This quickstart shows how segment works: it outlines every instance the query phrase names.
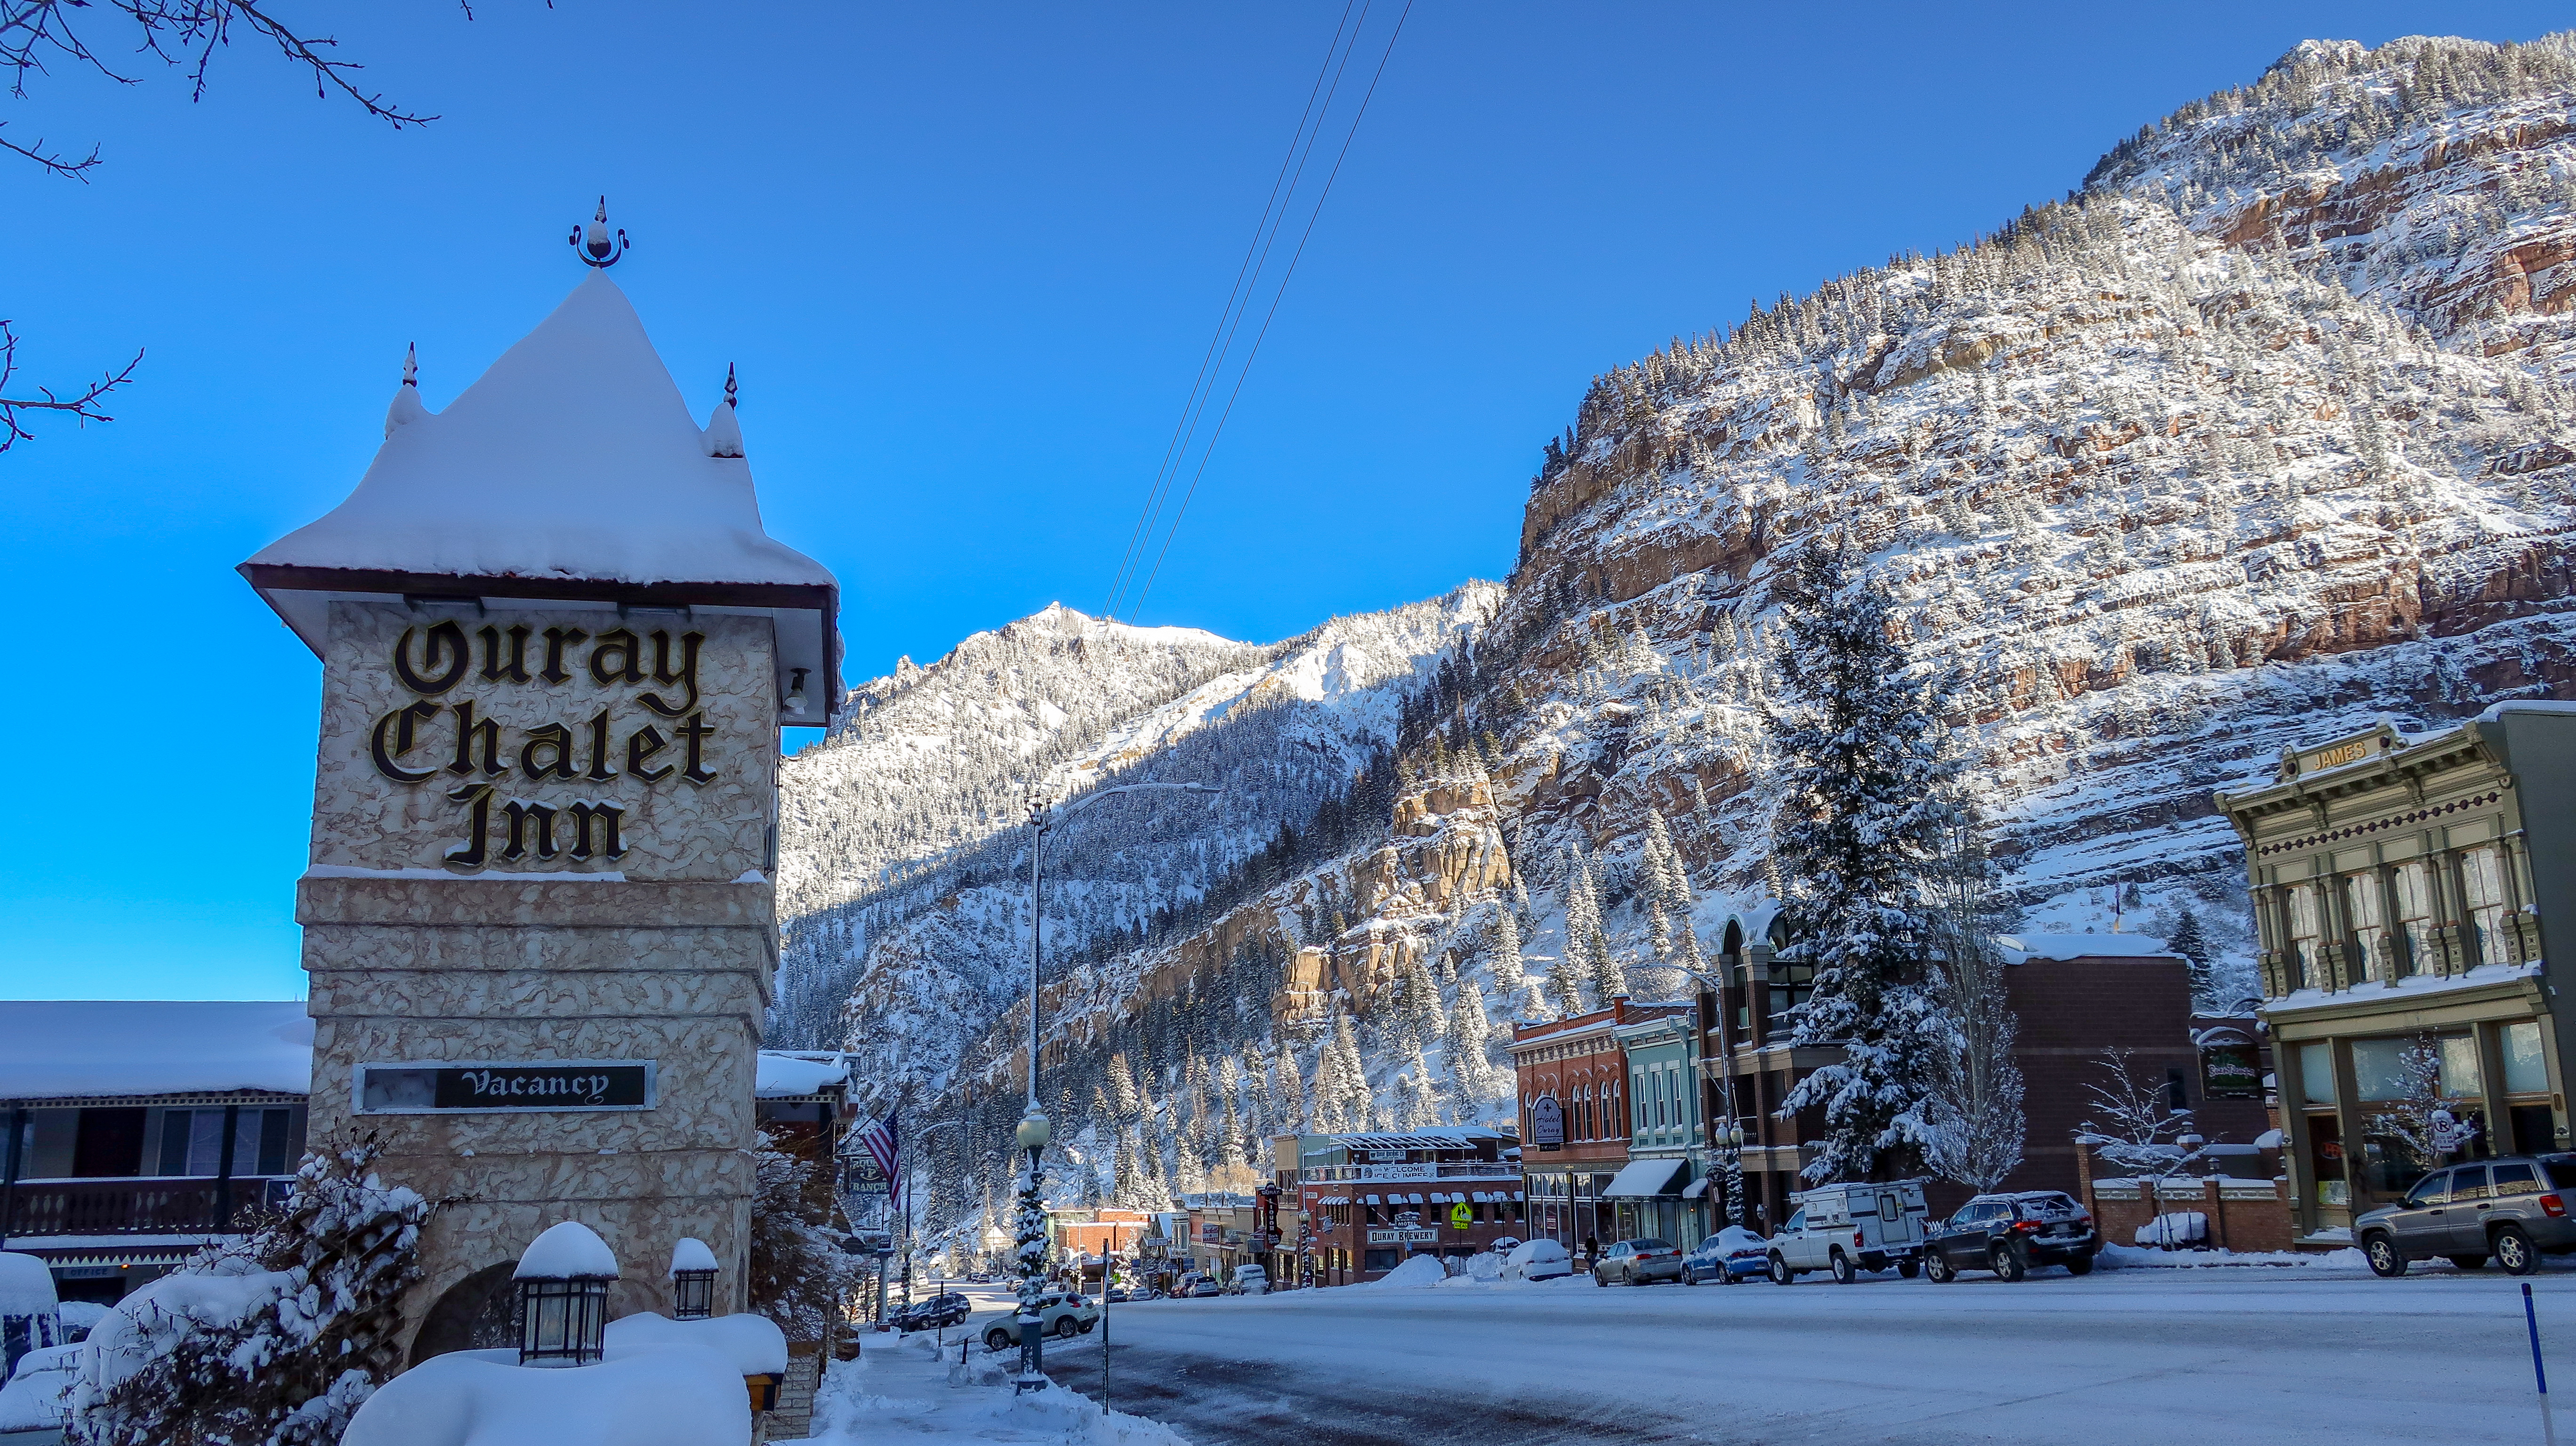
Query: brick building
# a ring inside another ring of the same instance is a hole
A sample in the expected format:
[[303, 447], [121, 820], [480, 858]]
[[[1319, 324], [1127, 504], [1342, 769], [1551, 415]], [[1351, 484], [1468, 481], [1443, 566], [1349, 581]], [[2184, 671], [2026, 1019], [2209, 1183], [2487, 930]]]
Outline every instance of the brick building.
[[1577, 1251], [1621, 1238], [1619, 1206], [1606, 1197], [1630, 1162], [1635, 1126], [1629, 1107], [1629, 1064], [1621, 1030], [1693, 1015], [1688, 1003], [1638, 1003], [1620, 996], [1607, 1007], [1548, 1022], [1515, 1022], [1510, 1049], [1515, 1068], [1524, 1151], [1529, 1236], [1552, 1238]]
[[1403, 1132], [1281, 1137], [1297, 1148], [1297, 1209], [1304, 1219], [1301, 1234], [1281, 1239], [1297, 1251], [1300, 1278], [1319, 1285], [1355, 1284], [1378, 1278], [1412, 1255], [1465, 1256], [1491, 1249], [1495, 1240], [1527, 1237], [1519, 1139], [1480, 1125]]
[[[2106, 1049], [2128, 1050], [2132, 1070], [2163, 1086], [2176, 1107], [2193, 1110], [2195, 1128], [2210, 1140], [2249, 1144], [2271, 1127], [2256, 1074], [2249, 1085], [2239, 1064], [2246, 1051], [2260, 1051], [2250, 1032], [2195, 1028], [2187, 964], [2157, 939], [2129, 934], [2025, 935], [2000, 938], [2007, 964], [2007, 998], [2020, 1023], [2014, 1057], [2024, 1077], [2027, 1126], [2023, 1164], [2004, 1185], [2008, 1189], [2081, 1190], [2073, 1132], [2094, 1112], [2090, 1086], [2106, 1078], [2100, 1058]], [[1805, 1076], [1840, 1059], [1838, 1046], [1790, 1044], [1797, 1011], [1812, 991], [1812, 967], [1776, 958], [1794, 936], [1776, 906], [1765, 903], [1731, 917], [1722, 935], [1718, 972], [1729, 982], [1723, 1001], [1703, 993], [1700, 1009], [1715, 1022], [1702, 1044], [1710, 1119], [1734, 1117], [1744, 1131], [1745, 1196], [1752, 1225], [1767, 1232], [1787, 1218], [1807, 1155], [1799, 1144], [1822, 1133], [1820, 1110], [1781, 1119], [1779, 1105]], [[1938, 1182], [1928, 1193], [1937, 1212], [1966, 1199], [1965, 1188]]]

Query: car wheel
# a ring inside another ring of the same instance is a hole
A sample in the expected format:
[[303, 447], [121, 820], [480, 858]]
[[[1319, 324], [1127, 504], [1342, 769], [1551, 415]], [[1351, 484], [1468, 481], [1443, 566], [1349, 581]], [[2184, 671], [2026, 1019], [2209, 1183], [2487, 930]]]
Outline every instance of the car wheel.
[[1775, 1284], [1785, 1286], [1792, 1284], [1795, 1274], [1787, 1266], [1783, 1257], [1775, 1253], [1768, 1258], [1767, 1270], [1770, 1278]]
[[1829, 1262], [1831, 1275], [1835, 1283], [1848, 1285], [1856, 1282], [1858, 1271], [1853, 1261], [1838, 1249], [1832, 1255]]
[[2537, 1248], [2521, 1226], [2507, 1223], [2497, 1230], [2492, 1241], [2494, 1259], [2508, 1274], [2516, 1276], [2528, 1275], [2539, 1269], [2540, 1257]]
[[2391, 1238], [2383, 1234], [2372, 1234], [2365, 1239], [2362, 1246], [2366, 1260], [2374, 1274], [2384, 1278], [2395, 1278], [2405, 1274], [2408, 1262], [2405, 1257], [2397, 1251]]
[[1701, 1283], [1697, 1270], [1693, 1267], [1685, 1266], [1681, 1273], [1680, 1282], [1686, 1286], [1696, 1286]]
[[1591, 1273], [1597, 1287], [1606, 1287], [1608, 1283], [1600, 1268], [1596, 1267]]
[[1068, 1315], [1059, 1318], [1054, 1328], [1054, 1334], [1060, 1339], [1068, 1340], [1080, 1333], [1082, 1328], [1079, 1322], [1073, 1317]]
[[1997, 1244], [1990, 1249], [1989, 1256], [1990, 1267], [1997, 1276], [2007, 1282], [2020, 1282], [2026, 1277], [2026, 1267], [2017, 1253], [2007, 1244]]
[[1921, 1264], [1918, 1260], [1908, 1259], [1898, 1262], [1897, 1269], [1902, 1279], [1915, 1279], [1921, 1271]]
[[2092, 1272], [2096, 1262], [2094, 1254], [2088, 1252], [2070, 1256], [2064, 1263], [2071, 1276], [2084, 1276]]
[[2455, 1268], [2465, 1271], [2480, 1270], [2487, 1264], [2487, 1257], [2480, 1255], [2452, 1255], [2447, 1258]]
[[987, 1332], [984, 1339], [989, 1352], [997, 1354], [1012, 1348], [1015, 1343], [1007, 1331], [997, 1327]]
[[1925, 1273], [1933, 1283], [1951, 1283], [1957, 1279], [1956, 1270], [1944, 1256], [1936, 1253], [1927, 1256], [1924, 1264]]

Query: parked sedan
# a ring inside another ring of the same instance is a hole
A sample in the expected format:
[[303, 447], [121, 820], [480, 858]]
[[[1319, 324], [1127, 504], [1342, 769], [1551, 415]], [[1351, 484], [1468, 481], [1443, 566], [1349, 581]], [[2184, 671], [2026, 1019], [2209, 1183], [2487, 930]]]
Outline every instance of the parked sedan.
[[1617, 1242], [1608, 1248], [1592, 1270], [1596, 1285], [1607, 1286], [1615, 1280], [1620, 1284], [1644, 1286], [1658, 1279], [1680, 1281], [1682, 1251], [1670, 1242], [1658, 1238], [1640, 1237]]
[[[1099, 1318], [1098, 1307], [1082, 1296], [1050, 1293], [1040, 1297], [1040, 1332], [1065, 1339], [1093, 1330]], [[990, 1323], [982, 1334], [988, 1350], [995, 1352], [1016, 1348], [1020, 1343], [1020, 1323], [1015, 1309]]]
[[1931, 1233], [1924, 1248], [1927, 1273], [1936, 1284], [1954, 1281], [1962, 1269], [1990, 1270], [2005, 1281], [2021, 1281], [2033, 1267], [2063, 1264], [2073, 1276], [2090, 1273], [2100, 1244], [2091, 1215], [2077, 1202], [2060, 1191], [2036, 1191], [1975, 1196]]
[[1767, 1271], [1768, 1241], [1745, 1227], [1731, 1225], [1708, 1237], [1682, 1258], [1680, 1279], [1688, 1286], [1709, 1281], [1726, 1285]]
[[2576, 1251], [2576, 1218], [2571, 1218], [2566, 1197], [2576, 1194], [2576, 1153], [2513, 1157], [2434, 1171], [2417, 1182], [2400, 1202], [2366, 1211], [2354, 1223], [2354, 1236], [2375, 1274], [2385, 1277], [2401, 1276], [2412, 1259], [2446, 1258], [2461, 1269], [2478, 1268], [2491, 1257], [2509, 1274], [2528, 1275], [2538, 1268], [2541, 1255]]
[[972, 1303], [962, 1294], [951, 1292], [937, 1295], [915, 1303], [892, 1314], [887, 1321], [895, 1330], [905, 1332], [936, 1329], [961, 1324], [972, 1314]]

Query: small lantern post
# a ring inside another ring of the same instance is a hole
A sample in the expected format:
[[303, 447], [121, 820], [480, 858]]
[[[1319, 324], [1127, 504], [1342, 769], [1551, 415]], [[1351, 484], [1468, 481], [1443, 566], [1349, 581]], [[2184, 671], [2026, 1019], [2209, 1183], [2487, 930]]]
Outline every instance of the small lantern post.
[[712, 1317], [714, 1285], [718, 1264], [710, 1248], [697, 1238], [682, 1238], [674, 1246], [669, 1269], [673, 1302], [673, 1318], [679, 1320], [702, 1320]]
[[564, 1368], [595, 1364], [603, 1358], [609, 1287], [619, 1276], [614, 1254], [595, 1232], [577, 1222], [565, 1221], [548, 1228], [526, 1249], [515, 1273], [519, 1322], [519, 1363], [525, 1367]]

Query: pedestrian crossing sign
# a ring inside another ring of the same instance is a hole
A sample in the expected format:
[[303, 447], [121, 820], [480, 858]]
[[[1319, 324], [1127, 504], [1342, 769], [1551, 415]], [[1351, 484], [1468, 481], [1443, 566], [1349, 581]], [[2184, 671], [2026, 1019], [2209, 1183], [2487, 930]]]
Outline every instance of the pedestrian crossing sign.
[[1462, 1201], [1453, 1205], [1450, 1214], [1450, 1222], [1454, 1228], [1463, 1230], [1469, 1228], [1473, 1219], [1473, 1213], [1470, 1205]]

